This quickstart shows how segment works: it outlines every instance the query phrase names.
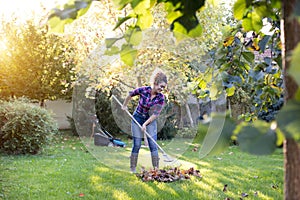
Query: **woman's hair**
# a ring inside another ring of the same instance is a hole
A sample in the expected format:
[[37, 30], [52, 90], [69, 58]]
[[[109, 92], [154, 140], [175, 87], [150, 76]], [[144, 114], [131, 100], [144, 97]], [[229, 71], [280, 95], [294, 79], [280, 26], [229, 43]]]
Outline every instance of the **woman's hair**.
[[167, 77], [163, 72], [161, 69], [157, 68], [153, 71], [151, 78], [150, 79], [150, 83], [154, 85], [155, 83], [156, 85], [162, 82], [165, 82], [167, 85]]

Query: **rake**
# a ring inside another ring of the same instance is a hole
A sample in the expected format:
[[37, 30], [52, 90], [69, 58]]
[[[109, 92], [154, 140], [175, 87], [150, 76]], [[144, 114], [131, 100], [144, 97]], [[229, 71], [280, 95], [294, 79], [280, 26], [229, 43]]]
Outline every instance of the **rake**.
[[[160, 149], [162, 153], [164, 158], [165, 158], [164, 161], [167, 162], [173, 162], [174, 160], [174, 159], [168, 156], [168, 155], [158, 144], [151, 136], [147, 131], [144, 131], [145, 133], [148, 137], [149, 138], [153, 141], [153, 144], [154, 142], [156, 146]], [[142, 129], [142, 127], [130, 113], [128, 110], [125, 110], [126, 112], [135, 123]], [[112, 96], [117, 102], [120, 106], [122, 106], [121, 102], [113, 95]]]

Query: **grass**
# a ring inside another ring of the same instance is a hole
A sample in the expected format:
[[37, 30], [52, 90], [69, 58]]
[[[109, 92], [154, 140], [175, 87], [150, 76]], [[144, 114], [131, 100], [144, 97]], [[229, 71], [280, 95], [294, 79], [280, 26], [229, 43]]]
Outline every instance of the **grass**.
[[[166, 141], [160, 143], [166, 152], [172, 152], [174, 156], [177, 151], [185, 151], [179, 162], [183, 163], [182, 169], [192, 166], [199, 170], [203, 177], [201, 179], [194, 177], [190, 180], [179, 181], [171, 183], [149, 182], [143, 182], [134, 175], [128, 172], [129, 165], [130, 141], [126, 141], [129, 145], [125, 148], [104, 147], [94, 146], [88, 138], [84, 141], [78, 138], [66, 135], [59, 135], [50, 147], [44, 150], [42, 154], [33, 156], [11, 156], [1, 155], [0, 170], [0, 199], [10, 200], [61, 199], [107, 199], [118, 200], [141, 199], [189, 199], [223, 199], [227, 198], [234, 199], [283, 199], [283, 156], [282, 149], [277, 149], [273, 155], [267, 156], [254, 156], [241, 152], [238, 147], [232, 146], [220, 155], [206, 157], [200, 161], [198, 151], [194, 151], [198, 146], [185, 139], [175, 141], [170, 145], [165, 145]], [[139, 166], [150, 166], [141, 158], [147, 156], [140, 156]], [[142, 150], [141, 155], [146, 155], [148, 151]], [[247, 193], [249, 197], [242, 197], [242, 193]], [[223, 192], [224, 185], [227, 185], [227, 191]], [[123, 155], [116, 158], [109, 155]], [[190, 144], [186, 149], [185, 144]]]

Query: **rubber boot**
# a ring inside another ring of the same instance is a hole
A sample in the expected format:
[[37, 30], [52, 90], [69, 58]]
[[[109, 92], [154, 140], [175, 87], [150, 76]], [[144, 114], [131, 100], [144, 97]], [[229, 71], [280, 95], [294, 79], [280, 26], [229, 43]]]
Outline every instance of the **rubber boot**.
[[136, 173], [136, 169], [138, 157], [137, 155], [131, 155], [130, 158], [130, 170], [132, 173]]
[[152, 164], [154, 169], [159, 169], [159, 157], [157, 156], [151, 156], [152, 160]]

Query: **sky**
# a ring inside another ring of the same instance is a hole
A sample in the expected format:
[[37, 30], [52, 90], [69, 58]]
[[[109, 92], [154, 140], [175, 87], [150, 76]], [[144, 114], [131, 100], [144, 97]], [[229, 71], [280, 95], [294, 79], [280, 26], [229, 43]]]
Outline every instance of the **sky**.
[[45, 14], [46, 11], [50, 11], [55, 6], [64, 4], [68, 0], [0, 0], [0, 17], [3, 18], [8, 19], [12, 18], [12, 14], [14, 13], [14, 16], [21, 20], [25, 20], [28, 19], [33, 15], [41, 15]]
[[[15, 19], [14, 21], [21, 24], [27, 20], [30, 19], [34, 19], [39, 20], [42, 19], [36, 16], [45, 16], [47, 12], [50, 12], [52, 8], [53, 8], [59, 5], [62, 5], [68, 1], [66, 0], [0, 0], [0, 21], [5, 20], [5, 21], [9, 21]], [[5, 41], [0, 40], [0, 51], [5, 50]], [[2, 28], [0, 22], [0, 29]], [[37, 17], [32, 17], [35, 16]]]

